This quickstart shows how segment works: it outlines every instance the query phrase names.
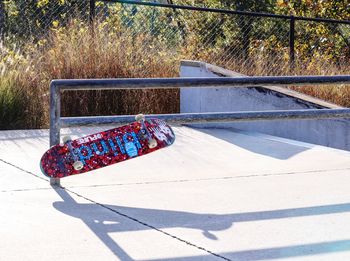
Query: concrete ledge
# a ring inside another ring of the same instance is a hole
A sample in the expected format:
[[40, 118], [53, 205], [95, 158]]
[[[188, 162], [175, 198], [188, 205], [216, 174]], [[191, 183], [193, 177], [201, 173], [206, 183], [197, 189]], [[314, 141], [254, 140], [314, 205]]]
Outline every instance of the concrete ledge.
[[[275, 95], [282, 96], [286, 96], [297, 100], [297, 102], [305, 103], [305, 104], [309, 103], [311, 108], [323, 108], [338, 109], [343, 107], [314, 97], [309, 95], [304, 94], [299, 92], [282, 87], [276, 86], [262, 86], [260, 87], [251, 87], [262, 93], [267, 93], [271, 92]], [[199, 61], [183, 60], [180, 64], [181, 72], [185, 74], [188, 69], [190, 69], [185, 67], [190, 67], [199, 68], [204, 77], [216, 76], [217, 77], [246, 77], [246, 75], [236, 72], [217, 66], [203, 62]], [[194, 77], [192, 76], [181, 76], [182, 77]]]
[[[277, 86], [269, 87], [265, 86], [260, 87], [238, 88], [220, 88], [202, 89], [198, 88], [186, 89], [181, 89], [180, 100], [180, 109], [182, 113], [201, 112], [222, 112], [245, 111], [286, 110], [309, 109], [338, 109], [343, 107], [298, 92]], [[350, 150], [350, 139], [348, 130], [350, 127], [350, 121], [341, 119], [342, 120], [303, 120], [241, 123], [219, 124], [213, 124], [199, 125], [202, 127], [232, 127], [252, 131], [260, 132], [268, 134], [336, 148]], [[185, 77], [240, 77], [244, 75], [213, 65], [198, 61], [181, 61], [180, 76]]]

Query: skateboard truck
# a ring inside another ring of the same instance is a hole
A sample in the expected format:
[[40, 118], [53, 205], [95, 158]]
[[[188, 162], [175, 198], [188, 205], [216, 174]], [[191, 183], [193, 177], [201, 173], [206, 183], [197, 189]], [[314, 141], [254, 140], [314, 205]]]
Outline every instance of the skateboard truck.
[[145, 125], [145, 116], [143, 114], [139, 114], [135, 116], [135, 120], [140, 123], [141, 123], [142, 127], [142, 133], [146, 134], [148, 141], [148, 145], [151, 150], [157, 146], [157, 142], [154, 138], [150, 138], [152, 137], [147, 128]]
[[82, 161], [80, 161], [78, 157], [75, 153], [73, 148], [72, 147], [71, 142], [72, 140], [70, 136], [64, 136], [62, 140], [63, 140], [63, 145], [66, 144], [71, 154], [72, 156], [73, 154], [73, 161], [74, 159], [73, 167], [75, 170], [79, 170], [83, 169], [84, 166]]

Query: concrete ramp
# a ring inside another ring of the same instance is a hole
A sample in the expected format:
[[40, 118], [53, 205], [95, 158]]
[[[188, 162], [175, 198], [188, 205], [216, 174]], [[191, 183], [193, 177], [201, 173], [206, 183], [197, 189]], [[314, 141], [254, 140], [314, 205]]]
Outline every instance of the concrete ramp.
[[[39, 162], [41, 156], [48, 147], [48, 130], [0, 131], [0, 186], [1, 214], [0, 233], [1, 237], [0, 260], [255, 260], [337, 260], [350, 260], [350, 152], [260, 134], [228, 129], [196, 129], [185, 127], [174, 127], [177, 139], [171, 147], [131, 160], [89, 173], [61, 179], [62, 187], [52, 189], [47, 178], [40, 173]], [[94, 133], [107, 127], [62, 130], [71, 135], [79, 136]]]

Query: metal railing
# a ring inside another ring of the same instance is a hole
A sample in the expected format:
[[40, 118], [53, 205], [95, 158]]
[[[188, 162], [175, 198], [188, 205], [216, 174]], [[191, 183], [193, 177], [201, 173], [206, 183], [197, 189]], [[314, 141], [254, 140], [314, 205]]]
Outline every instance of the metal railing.
[[[284, 86], [293, 85], [340, 84], [350, 84], [350, 75], [343, 75], [341, 76], [288, 76], [266, 77], [251, 77], [233, 78], [229, 77], [221, 78], [160, 78], [138, 79], [95, 79], [61, 80], [53, 80], [50, 85], [50, 146], [60, 143], [60, 129], [64, 127], [118, 123], [125, 123], [134, 121], [134, 116], [112, 116], [68, 117], [61, 117], [61, 91], [68, 91], [126, 89], [156, 89], [179, 88], [191, 88], [195, 87], [206, 88], [228, 88], [282, 85]], [[319, 109], [297, 110], [261, 111], [246, 112], [192, 113], [153, 115], [152, 116], [165, 120], [170, 123], [196, 123], [219, 122], [253, 121], [262, 120], [282, 120], [305, 119], [323, 119], [350, 118], [350, 109]], [[59, 179], [51, 179], [51, 184], [59, 184]]]
[[[282, 86], [295, 85], [338, 84], [350, 84], [350, 75], [344, 75], [342, 76], [288, 76], [266, 77], [218, 78], [165, 78], [133, 79], [94, 79], [72, 80], [52, 80], [50, 87], [50, 146], [58, 144], [60, 140], [60, 128], [64, 127], [94, 124], [124, 123], [133, 121], [133, 116], [65, 117], [60, 117], [61, 97], [61, 91], [86, 90], [136, 89], [157, 89], [180, 88], [191, 88], [195, 87], [206, 88], [228, 88], [263, 86], [284, 85]], [[264, 120], [299, 119], [310, 119], [343, 118], [350, 117], [350, 109], [312, 109], [308, 110], [265, 111], [247, 112], [198, 113], [175, 114], [154, 115], [170, 122], [179, 123], [226, 122], [239, 121]]]

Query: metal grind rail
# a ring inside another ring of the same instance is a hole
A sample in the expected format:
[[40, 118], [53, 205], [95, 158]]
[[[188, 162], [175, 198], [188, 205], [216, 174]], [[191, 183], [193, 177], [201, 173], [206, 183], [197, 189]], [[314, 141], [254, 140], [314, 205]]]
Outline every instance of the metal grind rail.
[[[233, 88], [271, 86], [276, 85], [283, 86], [335, 84], [350, 84], [350, 75], [341, 75], [337, 76], [283, 76], [271, 77], [267, 76], [234, 78], [229, 77], [221, 78], [152, 78], [130, 79], [97, 79], [53, 80], [50, 85], [50, 146], [60, 143], [60, 129], [64, 127], [119, 123], [125, 123], [134, 121], [134, 116], [111, 116], [77, 117], [61, 117], [61, 91], [98, 90], [129, 89], [159, 89], [182, 88], [191, 88], [195, 87], [204, 88]], [[243, 112], [189, 113], [153, 115], [158, 118], [163, 119], [170, 123], [176, 123], [180, 124], [187, 123], [228, 122], [266, 120], [320, 119], [350, 118], [350, 109], [318, 109], [296, 110], [259, 111]], [[50, 184], [59, 184], [59, 179], [52, 179]]]

